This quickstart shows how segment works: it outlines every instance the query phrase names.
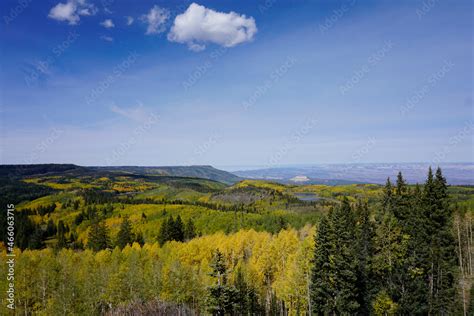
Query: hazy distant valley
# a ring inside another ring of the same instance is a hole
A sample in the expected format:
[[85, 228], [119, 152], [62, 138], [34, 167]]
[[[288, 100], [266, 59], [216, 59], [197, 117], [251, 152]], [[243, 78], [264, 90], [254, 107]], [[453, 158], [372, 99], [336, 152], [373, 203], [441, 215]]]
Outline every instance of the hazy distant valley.
[[[270, 180], [285, 183], [320, 184], [332, 185], [365, 183], [384, 184], [388, 177], [394, 179], [400, 170], [410, 184], [422, 183], [426, 177], [426, 171], [430, 164], [428, 163], [368, 163], [366, 164], [329, 164], [298, 166], [278, 167], [265, 167], [258, 169], [246, 170], [243, 168], [231, 173], [243, 178]], [[474, 163], [447, 163], [439, 165], [441, 166], [449, 184], [456, 185], [474, 185]]]

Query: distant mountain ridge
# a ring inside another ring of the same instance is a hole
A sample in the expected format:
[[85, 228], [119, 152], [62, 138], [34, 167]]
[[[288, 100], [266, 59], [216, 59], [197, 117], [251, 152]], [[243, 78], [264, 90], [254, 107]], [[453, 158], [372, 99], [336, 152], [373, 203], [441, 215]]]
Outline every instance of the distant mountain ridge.
[[228, 184], [232, 184], [242, 180], [240, 177], [229, 172], [217, 169], [209, 165], [194, 165], [192, 166], [134, 166], [100, 167], [89, 167], [102, 171], [118, 171], [144, 175], [161, 175], [165, 176], [188, 177], [200, 178], [212, 180]]
[[142, 175], [146, 175], [199, 178], [212, 180], [228, 184], [233, 184], [243, 179], [229, 172], [217, 169], [208, 165], [184, 166], [92, 166], [88, 167], [71, 164], [34, 164], [32, 165], [0, 165], [0, 177], [21, 177], [25, 176], [65, 174], [74, 175], [82, 174], [83, 175], [91, 174], [92, 175], [112, 173], [118, 173]]
[[[302, 166], [266, 168], [247, 170], [231, 171], [235, 174], [244, 178], [269, 180], [284, 183], [297, 183], [293, 179], [305, 179], [304, 184], [319, 184], [336, 185], [354, 183], [365, 183], [384, 184], [387, 178], [396, 179], [397, 172], [401, 171], [406, 180], [411, 184], [422, 183], [426, 177], [427, 171], [430, 165], [429, 163], [361, 163], [357, 164], [325, 164]], [[439, 163], [440, 166], [449, 184], [454, 185], [474, 185], [474, 163]], [[437, 168], [439, 164], [432, 164], [432, 168]]]

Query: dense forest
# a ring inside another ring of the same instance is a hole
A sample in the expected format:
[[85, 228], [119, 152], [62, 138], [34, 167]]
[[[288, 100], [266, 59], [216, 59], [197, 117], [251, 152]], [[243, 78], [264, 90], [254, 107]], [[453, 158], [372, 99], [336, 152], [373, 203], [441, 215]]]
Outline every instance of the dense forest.
[[[3, 203], [15, 203], [15, 306], [17, 314], [62, 315], [198, 315], [474, 315], [472, 226], [474, 191], [471, 187], [449, 187], [439, 167], [434, 173], [430, 168], [424, 184], [407, 184], [400, 172], [393, 184], [388, 178], [385, 186], [369, 185], [324, 186], [320, 185], [285, 185], [263, 181], [244, 180], [231, 185], [205, 179], [153, 175], [137, 176], [117, 171], [107, 174], [28, 174], [2, 178]], [[8, 240], [6, 217], [2, 217], [0, 233], [5, 243], [0, 256], [6, 261]], [[7, 292], [8, 278], [1, 277], [0, 282], [1, 293]], [[310, 201], [298, 199], [298, 193], [313, 194], [315, 198]], [[8, 314], [6, 297], [2, 297], [1, 314]], [[0, 275], [8, 275], [8, 265], [1, 264]]]

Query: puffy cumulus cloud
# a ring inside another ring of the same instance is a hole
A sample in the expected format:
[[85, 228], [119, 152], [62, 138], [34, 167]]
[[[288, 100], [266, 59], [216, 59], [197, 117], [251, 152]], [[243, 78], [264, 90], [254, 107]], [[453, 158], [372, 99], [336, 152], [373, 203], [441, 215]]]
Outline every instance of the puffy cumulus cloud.
[[251, 17], [247, 17], [233, 12], [228, 13], [218, 12], [195, 3], [192, 3], [185, 12], [176, 16], [174, 23], [168, 35], [168, 40], [175, 42], [188, 44], [189, 49], [196, 51], [200, 51], [205, 49], [205, 44], [209, 42], [217, 44], [226, 47], [232, 47], [241, 43], [247, 42], [252, 40], [257, 31], [255, 20]]
[[102, 22], [100, 24], [106, 28], [113, 28], [115, 26], [112, 20], [111, 19], [107, 19]]
[[80, 20], [80, 16], [88, 16], [95, 15], [98, 10], [94, 5], [87, 2], [87, 0], [69, 0], [65, 3], [59, 3], [50, 10], [48, 17], [60, 21], [67, 21], [71, 25], [77, 24]]
[[165, 22], [169, 19], [170, 15], [169, 10], [160, 7], [156, 5], [147, 13], [141, 16], [140, 19], [143, 22], [147, 24], [147, 29], [146, 34], [149, 35], [157, 34], [161, 33], [165, 31]]

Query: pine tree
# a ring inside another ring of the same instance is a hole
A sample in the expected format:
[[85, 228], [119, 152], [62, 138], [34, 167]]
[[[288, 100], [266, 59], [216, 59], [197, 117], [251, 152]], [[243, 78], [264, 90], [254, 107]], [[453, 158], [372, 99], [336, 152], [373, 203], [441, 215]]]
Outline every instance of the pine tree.
[[213, 286], [209, 287], [209, 292], [207, 304], [209, 312], [214, 315], [232, 315], [238, 304], [237, 297], [238, 299], [238, 292], [236, 288], [227, 284], [227, 270], [223, 254], [217, 249], [210, 264], [212, 271], [210, 275], [217, 279], [217, 284]]
[[399, 172], [397, 176], [396, 190], [396, 194], [397, 196], [401, 196], [405, 194], [407, 191], [407, 186], [405, 181], [403, 177], [401, 172]]
[[354, 245], [355, 235], [355, 218], [348, 200], [344, 199], [342, 205], [334, 211], [332, 220], [334, 228], [334, 233], [335, 251], [333, 254], [334, 265], [335, 271], [334, 275], [335, 295], [334, 303], [335, 309], [338, 314], [351, 314], [356, 313], [359, 307], [357, 300], [359, 296], [357, 285], [357, 274], [358, 260]]
[[88, 242], [87, 247], [95, 251], [103, 250], [109, 247], [111, 243], [110, 244], [109, 232], [105, 222], [100, 222], [95, 220], [90, 227], [88, 238]]
[[56, 235], [57, 231], [57, 228], [52, 219], [49, 219], [45, 233], [45, 237], [50, 237]]
[[133, 235], [131, 223], [128, 217], [129, 216], [124, 216], [117, 236], [116, 245], [117, 246], [121, 249], [123, 249], [126, 245], [131, 244], [132, 244], [135, 238], [134, 233]]
[[356, 229], [357, 243], [358, 265], [358, 282], [357, 287], [359, 291], [359, 297], [358, 301], [360, 305], [360, 309], [359, 311], [361, 314], [368, 315], [370, 311], [370, 304], [372, 295], [373, 281], [373, 277], [370, 269], [373, 253], [374, 226], [370, 219], [370, 213], [367, 204], [359, 202], [357, 206], [357, 231]]
[[194, 223], [190, 217], [185, 226], [184, 237], [185, 240], [190, 240], [196, 237], [196, 233]]
[[57, 242], [56, 246], [58, 249], [65, 248], [67, 245], [66, 237], [65, 236], [66, 228], [63, 221], [61, 219], [58, 223], [57, 230]]
[[172, 216], [169, 216], [167, 220], [164, 220], [162, 226], [161, 225], [157, 238], [157, 240], [161, 246], [168, 241], [172, 241], [173, 240], [183, 242], [185, 237], [184, 225], [180, 216], [178, 215], [175, 221]]
[[388, 176], [384, 189], [384, 193], [383, 197], [382, 204], [384, 208], [390, 207], [392, 203], [392, 199], [393, 191], [392, 185], [389, 177]]
[[394, 199], [392, 201], [392, 210], [395, 216], [402, 226], [409, 224], [409, 219], [411, 211], [410, 208], [408, 194], [408, 189], [406, 181], [405, 181], [401, 172], [398, 172]]
[[422, 204], [423, 195], [418, 183], [410, 194], [404, 197], [404, 201], [397, 201], [397, 207], [403, 207], [407, 208], [406, 216], [401, 223], [402, 230], [405, 236], [408, 236], [406, 254], [404, 259], [402, 268], [398, 274], [398, 303], [398, 312], [404, 315], [412, 315], [427, 314], [428, 310], [427, 297], [426, 276], [429, 248], [426, 214]]
[[29, 245], [28, 247], [31, 249], [41, 249], [45, 247], [44, 238], [44, 231], [38, 226], [36, 226], [34, 231], [30, 238]]
[[164, 220], [163, 220], [162, 224], [158, 233], [157, 240], [161, 247], [162, 246], [166, 243], [166, 242], [171, 240], [172, 228], [174, 225], [174, 221], [172, 216], [171, 216]]
[[356, 238], [355, 229], [355, 218], [348, 200], [344, 199], [341, 206], [330, 212], [327, 219], [323, 218], [320, 223], [316, 239], [316, 244], [312, 278], [311, 293], [312, 308], [315, 313], [332, 314], [353, 314], [357, 312], [360, 306], [358, 302], [359, 295], [357, 287], [358, 279], [358, 260], [354, 243]]
[[438, 314], [449, 314], [454, 302], [456, 291], [455, 287], [456, 283], [454, 270], [456, 265], [455, 246], [455, 240], [452, 231], [452, 210], [449, 205], [446, 180], [443, 176], [440, 168], [438, 168], [435, 177], [430, 184], [429, 190], [426, 191], [426, 207], [429, 212], [429, 216], [431, 231], [430, 256], [429, 285], [429, 294], [430, 312]]
[[334, 252], [334, 246], [332, 242], [334, 235], [327, 216], [324, 216], [319, 223], [317, 233], [315, 237], [315, 252], [313, 260], [312, 273], [312, 281], [310, 287], [310, 293], [312, 309], [315, 314], [327, 314], [333, 309], [333, 304], [331, 304], [332, 294], [334, 291], [331, 280], [331, 275], [333, 272], [331, 265], [330, 255]]
[[180, 241], [180, 242], [184, 241], [184, 224], [179, 214], [174, 222], [174, 225], [172, 225], [172, 230], [171, 239], [176, 241]]
[[141, 231], [137, 231], [135, 234], [135, 240], [133, 240], [142, 246], [146, 243], [145, 242], [143, 235]]
[[246, 315], [250, 312], [249, 309], [249, 301], [248, 299], [249, 285], [246, 283], [244, 275], [241, 267], [238, 267], [236, 278], [234, 284], [237, 291], [236, 302], [236, 314], [241, 315]]

